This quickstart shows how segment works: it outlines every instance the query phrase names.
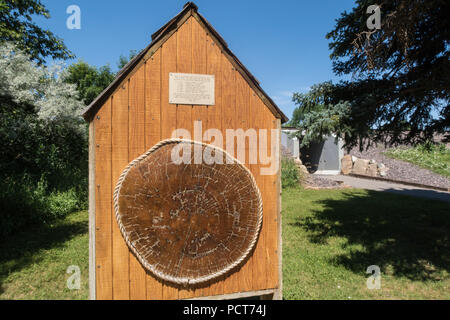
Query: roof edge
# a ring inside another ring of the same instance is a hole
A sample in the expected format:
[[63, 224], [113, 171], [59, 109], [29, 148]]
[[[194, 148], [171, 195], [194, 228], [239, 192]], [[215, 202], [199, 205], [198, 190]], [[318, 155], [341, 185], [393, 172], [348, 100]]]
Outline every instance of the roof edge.
[[117, 74], [116, 77], [108, 87], [100, 93], [82, 113], [83, 118], [88, 122], [92, 121], [95, 115], [101, 107], [120, 84], [134, 69], [153, 47], [156, 43], [165, 37], [167, 33], [173, 30], [174, 26], [176, 27], [179, 21], [185, 17], [189, 18], [189, 16], [197, 16], [209, 31], [218, 41], [229, 56], [234, 60], [237, 65], [253, 84], [258, 92], [259, 91], [273, 108], [272, 113], [284, 123], [289, 121], [288, 117], [284, 114], [270, 97], [261, 87], [258, 81], [240, 61], [229, 48], [226, 42], [212, 26], [202, 15], [198, 13], [198, 7], [192, 2], [187, 2], [179, 13], [167, 23], [152, 35], [152, 42], [144, 49], [124, 66]]

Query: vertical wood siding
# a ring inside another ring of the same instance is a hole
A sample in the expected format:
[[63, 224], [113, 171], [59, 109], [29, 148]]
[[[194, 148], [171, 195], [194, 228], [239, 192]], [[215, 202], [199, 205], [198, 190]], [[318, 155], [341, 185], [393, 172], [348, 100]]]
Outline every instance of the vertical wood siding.
[[[145, 149], [148, 150], [155, 145], [161, 140], [161, 50], [159, 50], [146, 62], [145, 67], [145, 129]], [[163, 284], [150, 274], [147, 274], [147, 279], [146, 283], [147, 287], [147, 299], [152, 300], [163, 300]]]
[[[132, 161], [141, 155], [146, 152], [145, 137], [145, 66], [143, 66], [130, 78], [129, 87], [129, 132], [128, 137], [129, 151], [128, 162]], [[135, 300], [147, 300], [146, 273], [137, 259], [132, 252], [129, 253], [130, 269], [130, 299]]]
[[96, 260], [95, 266], [96, 270], [96, 298], [99, 300], [110, 300], [113, 298], [112, 279], [112, 191], [111, 169], [112, 165], [111, 152], [111, 102], [111, 97], [102, 107], [94, 119], [95, 131], [95, 142], [96, 156], [95, 169], [96, 193], [95, 200], [96, 204], [95, 215], [96, 243], [95, 248], [96, 252], [95, 256]]
[[[112, 187], [110, 192], [113, 193], [118, 179], [129, 162], [129, 141], [128, 137], [129, 133], [129, 80], [127, 80], [112, 97]], [[113, 268], [112, 272], [113, 292], [113, 299], [122, 300], [126, 300], [130, 298], [129, 267], [129, 250], [122, 236], [116, 219], [115, 218], [113, 205], [111, 205], [113, 218], [112, 229], [112, 262]]]
[[[269, 129], [267, 140], [269, 146], [271, 139], [270, 129], [278, 129], [278, 121], [229, 60], [212, 38], [194, 17], [190, 17], [159, 49], [128, 78], [121, 85], [107, 101], [94, 119], [95, 130], [96, 158], [95, 172], [96, 178], [96, 299], [147, 299], [152, 300], [193, 298], [278, 288], [279, 284], [278, 265], [278, 211], [279, 207], [278, 182], [278, 173], [271, 176], [262, 176], [259, 171], [265, 165], [249, 163], [249, 144], [246, 144], [246, 165], [252, 172], [262, 193], [264, 208], [263, 228], [254, 253], [240, 268], [230, 275], [201, 287], [190, 289], [180, 288], [159, 280], [145, 271], [135, 257], [128, 249], [121, 235], [114, 215], [112, 195], [118, 178], [129, 163], [163, 139], [171, 138], [177, 128], [188, 129], [193, 136], [194, 121], [202, 121], [203, 133], [212, 128], [221, 129], [225, 143], [226, 129]], [[208, 74], [215, 74], [216, 88], [216, 104], [212, 106], [169, 105], [169, 72]], [[206, 142], [216, 144], [215, 137], [206, 134]], [[265, 146], [268, 155], [276, 151]], [[226, 149], [226, 144], [217, 145]], [[235, 146], [235, 158], [238, 153]]]

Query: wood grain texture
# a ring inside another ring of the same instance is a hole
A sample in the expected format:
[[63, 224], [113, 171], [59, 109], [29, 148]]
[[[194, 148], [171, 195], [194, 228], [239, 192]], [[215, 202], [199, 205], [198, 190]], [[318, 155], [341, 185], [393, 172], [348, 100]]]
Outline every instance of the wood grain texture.
[[[236, 113], [236, 73], [234, 69], [228, 61], [224, 60], [222, 62], [222, 73], [221, 77], [222, 89], [222, 104], [225, 108], [222, 108], [222, 128], [236, 128], [236, 124], [238, 121]], [[234, 292], [240, 288], [238, 288], [239, 282], [239, 274], [234, 272], [224, 280], [223, 286], [223, 290], [222, 294], [226, 292]], [[237, 156], [236, 149], [233, 155], [232, 153], [233, 158]], [[239, 266], [240, 269], [243, 266]]]
[[[192, 52], [193, 48], [192, 37], [192, 18], [189, 18], [179, 29], [177, 32], [177, 73], [192, 73]], [[189, 139], [193, 139], [193, 123], [192, 119], [193, 107], [192, 105], [177, 105], [177, 129], [180, 129], [184, 132], [178, 131], [176, 138]], [[194, 289], [190, 288], [186, 289], [184, 288], [180, 288], [179, 293], [179, 299], [186, 299], [194, 296]], [[189, 136], [185, 134], [189, 132]]]
[[[118, 179], [122, 172], [128, 164], [129, 148], [128, 140], [129, 130], [129, 114], [128, 110], [129, 92], [129, 84], [127, 80], [112, 98], [112, 180], [113, 184], [111, 192], [113, 194]], [[116, 300], [128, 300], [130, 297], [129, 274], [129, 251], [119, 230], [116, 219], [113, 219], [113, 250], [112, 254], [113, 260], [113, 298]]]
[[273, 174], [264, 176], [264, 186], [265, 190], [274, 190], [271, 192], [265, 192], [264, 194], [267, 217], [266, 224], [266, 245], [265, 245], [267, 269], [267, 288], [276, 288], [278, 285], [278, 221], [278, 200], [277, 188], [279, 168], [281, 164], [277, 158], [279, 151], [279, 141], [273, 139], [281, 136], [276, 134], [272, 130], [278, 130], [277, 126], [277, 122], [267, 108], [264, 108], [264, 124], [268, 131], [268, 155], [272, 160], [278, 162], [278, 168]]
[[[196, 19], [192, 18], [191, 20], [192, 26], [192, 73], [197, 74], [207, 74], [207, 38], [205, 30], [200, 26]], [[198, 136], [193, 135], [192, 140], [201, 141], [203, 137], [203, 132], [207, 130], [209, 125], [208, 122], [208, 106], [194, 105], [192, 112], [192, 122], [201, 122], [202, 128], [201, 136], [197, 137]]]
[[[227, 127], [224, 124], [223, 117], [228, 108], [226, 94], [230, 95], [231, 94], [226, 92], [228, 84], [234, 85], [234, 81], [231, 79], [226, 79], [224, 71], [229, 67], [226, 62], [222, 53], [216, 43], [208, 36], [209, 41], [207, 47], [208, 74], [215, 74], [216, 88], [216, 105], [208, 108], [208, 125], [209, 129], [216, 129], [221, 131], [224, 138], [225, 136], [224, 131]], [[205, 290], [204, 294], [208, 294], [211, 296], [220, 295], [224, 294], [224, 284], [227, 279], [219, 279], [221, 280], [211, 282], [210, 287]], [[215, 140], [213, 144], [218, 145], [218, 141]], [[230, 69], [228, 74], [233, 73]]]
[[[145, 67], [141, 67], [130, 79], [129, 96], [129, 133], [128, 137], [129, 151], [128, 161], [130, 162], [141, 155], [146, 152], [145, 145]], [[146, 273], [140, 263], [136, 258], [130, 251], [130, 300], [147, 300]]]
[[[208, 122], [207, 129], [217, 129], [222, 131], [222, 110], [223, 106], [222, 101], [222, 79], [221, 75], [222, 55], [220, 50], [209, 35], [207, 35], [207, 74], [215, 75], [215, 98], [216, 102], [215, 106], [211, 106], [207, 107], [208, 115]], [[207, 135], [208, 141], [210, 141], [212, 137], [209, 135]]]
[[161, 139], [172, 138], [172, 134], [177, 128], [177, 106], [169, 103], [169, 73], [173, 72], [177, 72], [177, 33], [176, 33], [166, 41], [162, 47], [161, 58]]
[[[265, 165], [264, 161], [269, 160], [271, 146], [270, 135], [270, 131], [271, 127], [267, 120], [267, 108], [262, 100], [258, 99], [257, 103], [258, 109], [258, 118], [259, 126], [258, 124], [259, 138], [258, 151], [259, 171], [258, 175], [260, 184], [263, 190], [273, 190], [267, 185], [268, 175], [262, 173], [262, 169]], [[264, 226], [262, 231], [263, 239], [260, 250], [260, 254], [262, 257], [264, 268], [261, 268], [265, 275], [264, 280], [259, 283], [264, 289], [268, 288], [269, 278], [272, 273], [270, 270], [270, 257], [267, 252], [267, 248], [270, 247], [270, 235], [273, 218], [273, 213], [272, 206], [270, 202], [270, 192], [264, 192], [263, 199], [266, 210], [266, 213], [264, 217]], [[263, 137], [266, 137], [265, 142]]]
[[[217, 142], [212, 135], [207, 133], [209, 129], [215, 129], [222, 130], [221, 116], [222, 112], [222, 89], [220, 73], [221, 67], [221, 53], [210, 37], [206, 33], [206, 56], [207, 62], [206, 69], [206, 73], [215, 75], [215, 105], [206, 107], [207, 116], [207, 124], [203, 123], [203, 129], [206, 133], [206, 143], [211, 143], [219, 147], [223, 147], [221, 144], [217, 145]], [[195, 296], [210, 296], [215, 294], [218, 292], [223, 292], [223, 284], [221, 281], [212, 283], [207, 286], [195, 290]]]
[[146, 124], [145, 128], [146, 150], [150, 149], [153, 145], [157, 144], [161, 139], [161, 95], [162, 91], [161, 62], [161, 50], [158, 50], [147, 62], [145, 66], [146, 81], [145, 86], [145, 114]]
[[221, 74], [222, 82], [222, 106], [223, 104], [222, 113], [222, 128], [236, 128], [236, 123], [238, 120], [236, 117], [236, 73], [234, 67], [229, 62], [227, 58], [222, 55], [222, 70]]
[[95, 257], [96, 227], [96, 218], [95, 214], [96, 200], [95, 201], [96, 193], [96, 183], [95, 179], [96, 175], [96, 165], [95, 159], [96, 153], [95, 130], [95, 122], [90, 122], [89, 125], [89, 194], [89, 281], [89, 300], [96, 300], [96, 261]]
[[95, 246], [96, 256], [96, 300], [111, 300], [113, 296], [112, 269], [112, 195], [111, 168], [112, 164], [111, 153], [112, 140], [111, 129], [111, 99], [108, 99], [97, 115], [94, 119], [95, 129], [95, 138], [96, 160], [95, 167], [96, 185], [94, 186], [96, 190], [95, 204], [96, 230], [96, 242]]
[[[169, 73], [173, 72], [177, 72], [177, 31], [164, 43], [161, 49], [162, 50], [161, 63], [161, 141], [172, 137], [174, 131], [178, 128], [177, 123], [177, 106], [169, 103]], [[175, 300], [179, 299], [179, 289], [172, 284], [165, 282], [164, 281], [162, 291], [162, 298], [165, 300]]]
[[[190, 18], [180, 27], [176, 34], [177, 42], [177, 53], [176, 57], [177, 65], [177, 73], [192, 73], [192, 18]], [[185, 136], [179, 131], [176, 136], [177, 138], [190, 139], [192, 138], [193, 131], [192, 120], [192, 105], [176, 105], [177, 113], [176, 111], [177, 123], [177, 130], [179, 129], [190, 133], [189, 136]]]
[[[268, 218], [268, 211], [264, 208], [264, 218], [262, 230], [255, 250], [253, 256], [254, 261], [253, 266], [253, 283], [252, 290], [259, 290], [266, 289], [266, 264], [264, 251], [265, 249], [265, 237], [267, 226], [266, 222]], [[260, 101], [258, 96], [251, 90], [250, 93], [250, 118], [251, 128], [258, 133], [263, 126]], [[251, 170], [263, 195], [264, 200], [266, 197], [265, 190], [262, 176], [260, 174], [261, 166], [259, 162], [256, 164], [250, 164]], [[250, 145], [249, 151], [255, 158], [259, 160], [259, 152], [258, 143], [253, 146]]]
[[[262, 221], [262, 199], [253, 178], [245, 166], [237, 163], [226, 165], [216, 164], [194, 164], [194, 147], [198, 145], [190, 142], [172, 142], [160, 145], [129, 166], [120, 182], [120, 190], [115, 196], [115, 204], [118, 221], [129, 246], [147, 269], [159, 277], [175, 284], [189, 287], [195, 285], [204, 283], [210, 278], [215, 278], [230, 271], [233, 266], [240, 264], [248, 255], [256, 242]], [[213, 154], [221, 159], [221, 163], [229, 163], [233, 159], [220, 149], [198, 144], [203, 153]], [[184, 151], [189, 150], [189, 163], [174, 163], [173, 152], [181, 146]]]
[[[158, 50], [147, 62], [145, 65], [145, 116], [145, 149], [148, 150], [158, 143], [161, 139], [161, 50]], [[147, 300], [162, 300], [163, 298], [162, 294], [163, 286], [162, 282], [149, 273], [147, 275]]]
[[282, 252], [283, 245], [282, 244], [282, 194], [281, 169], [281, 131], [282, 125], [280, 119], [275, 119], [273, 120], [276, 124], [276, 129], [279, 135], [277, 150], [276, 149], [277, 154], [276, 155], [279, 161], [279, 166], [277, 174], [276, 185], [277, 209], [276, 208], [277, 222], [278, 248], [277, 247], [278, 265], [278, 280], [276, 286], [276, 290], [274, 296], [275, 300], [283, 300], [283, 278], [282, 257], [283, 253]]
[[[241, 129], [245, 131], [251, 128], [250, 117], [251, 117], [250, 102], [250, 88], [242, 76], [236, 72], [236, 110], [235, 129]], [[226, 293], [233, 293], [237, 291], [251, 291], [253, 288], [253, 267], [254, 259], [253, 255], [235, 276], [235, 279], [231, 278], [232, 282], [225, 292]], [[245, 151], [246, 163], [249, 169], [250, 167], [248, 163], [249, 146], [246, 142]], [[235, 153], [235, 157], [237, 157], [237, 140], [234, 144]]]
[[[198, 74], [206, 74], [207, 68], [206, 36], [206, 33], [194, 18], [190, 18], [188, 21], [190, 24], [191, 38], [190, 36], [191, 44], [188, 46], [191, 50], [191, 73]], [[185, 127], [191, 129], [191, 139], [197, 141], [201, 142], [203, 137], [203, 131], [208, 127], [208, 115], [206, 106], [196, 105], [191, 107], [191, 116], [180, 123], [186, 123]], [[179, 294], [179, 299], [188, 299], [197, 296], [196, 292], [199, 288], [181, 288]], [[195, 124], [197, 121], [197, 127], [201, 129], [198, 136], [196, 135], [195, 128]], [[187, 124], [187, 120], [191, 120], [191, 124]], [[178, 126], [184, 128], [183, 124]], [[176, 69], [180, 68], [179, 64]], [[184, 67], [186, 71], [188, 69]]]

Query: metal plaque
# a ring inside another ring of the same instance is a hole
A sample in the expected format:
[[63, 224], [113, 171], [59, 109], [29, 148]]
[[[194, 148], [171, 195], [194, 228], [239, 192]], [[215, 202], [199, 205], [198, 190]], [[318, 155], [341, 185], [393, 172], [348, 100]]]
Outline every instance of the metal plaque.
[[169, 73], [169, 103], [172, 104], [197, 105], [209, 105], [207, 106], [215, 105], [215, 76], [213, 75], [192, 74], [176, 73]]

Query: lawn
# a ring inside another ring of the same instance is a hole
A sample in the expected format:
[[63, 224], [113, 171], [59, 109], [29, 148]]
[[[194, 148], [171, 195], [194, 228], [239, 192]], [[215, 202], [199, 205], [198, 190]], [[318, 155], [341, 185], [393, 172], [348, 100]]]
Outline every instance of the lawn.
[[396, 148], [388, 150], [385, 154], [389, 157], [395, 159], [406, 161], [444, 176], [450, 177], [450, 150], [443, 144], [435, 145], [429, 144], [425, 144], [410, 148]]
[[[320, 191], [291, 189], [283, 192], [283, 253], [284, 295], [285, 299], [450, 299], [450, 207], [448, 203], [410, 197], [388, 193], [358, 190], [344, 190]], [[372, 265], [378, 265], [381, 270], [381, 290], [368, 290], [366, 269]]]
[[[450, 227], [449, 204], [425, 199], [417, 199], [395, 194], [355, 190], [330, 190], [322, 191], [291, 189], [283, 192], [283, 253], [284, 295], [286, 299], [450, 299]], [[88, 213], [84, 211], [71, 214], [66, 219], [48, 226], [34, 227], [17, 234], [0, 244], [0, 299], [88, 299]], [[366, 286], [366, 268], [377, 264], [381, 270], [381, 290], [368, 290]], [[65, 272], [70, 265], [78, 265], [81, 270], [81, 290], [68, 290], [65, 284], [70, 275]]]
[[[16, 234], [5, 241], [1, 241], [0, 246], [0, 299], [36, 299], [40, 300], [71, 299], [88, 299], [88, 245], [89, 241], [88, 234], [88, 215], [87, 210], [71, 214], [64, 219], [50, 225], [33, 227]], [[66, 273], [68, 267], [73, 265], [80, 267], [81, 275], [81, 290], [68, 290], [67, 281], [71, 275]]]

